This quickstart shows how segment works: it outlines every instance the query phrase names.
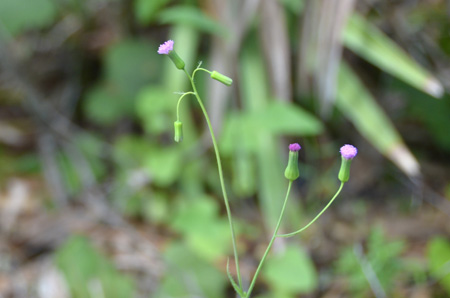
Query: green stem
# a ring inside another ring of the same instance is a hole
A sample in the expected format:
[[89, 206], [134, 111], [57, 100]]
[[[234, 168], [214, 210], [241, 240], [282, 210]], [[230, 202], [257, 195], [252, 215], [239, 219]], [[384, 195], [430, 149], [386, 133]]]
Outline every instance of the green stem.
[[291, 233], [285, 234], [276, 235], [276, 237], [290, 237], [300, 233], [306, 229], [311, 225], [324, 213], [337, 197], [343, 188], [344, 182], [341, 182], [341, 184], [338, 190], [334, 196], [321, 212], [310, 222], [307, 225], [300, 229], [296, 231]]
[[[220, 156], [217, 144], [215, 137], [209, 117], [207, 112], [197, 91], [196, 86], [193, 79], [186, 70], [184, 70], [190, 81], [195, 95], [205, 117], [211, 136], [216, 157], [217, 165], [218, 167], [219, 177], [223, 195], [229, 223], [231, 233], [232, 243], [235, 261], [237, 275], [239, 286], [242, 290], [242, 282], [240, 272], [238, 255], [235, 235], [233, 221], [224, 182], [223, 173]], [[198, 67], [194, 72], [198, 70], [204, 70]]]
[[181, 101], [184, 97], [185, 96], [191, 94], [196, 94], [193, 92], [187, 92], [183, 94], [179, 99], [177, 105], [176, 114], [177, 112], [177, 121], [179, 121], [179, 109], [181, 102]]
[[198, 70], [204, 71], [210, 74], [212, 73], [212, 72], [208, 70], [203, 68], [197, 67], [194, 71], [192, 77], [192, 81], [195, 77], [195, 75]]
[[249, 288], [246, 294], [246, 298], [250, 297], [250, 295], [255, 285], [257, 278], [265, 260], [272, 246], [277, 235], [277, 233], [281, 224], [287, 202], [293, 181], [291, 180], [290, 179], [286, 195], [280, 215], [275, 229], [272, 237], [260, 262], [257, 268]]

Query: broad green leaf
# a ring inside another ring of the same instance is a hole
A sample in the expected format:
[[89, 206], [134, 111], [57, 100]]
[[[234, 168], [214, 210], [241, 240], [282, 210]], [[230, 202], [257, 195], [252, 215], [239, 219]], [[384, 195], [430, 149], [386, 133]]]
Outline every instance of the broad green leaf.
[[278, 101], [271, 101], [262, 110], [258, 110], [252, 113], [252, 121], [254, 121], [258, 127], [266, 130], [274, 134], [302, 136], [308, 136], [320, 134], [323, 130], [323, 125], [316, 117], [302, 109], [300, 107], [290, 103], [285, 103]]
[[216, 201], [208, 197], [204, 197], [180, 201], [176, 209], [171, 226], [176, 230], [184, 235], [188, 245], [192, 250], [196, 254], [201, 258], [209, 261], [213, 261], [227, 254], [230, 250], [231, 246], [230, 242], [231, 238], [228, 224], [226, 220], [219, 216], [219, 207]]
[[436, 278], [444, 289], [450, 294], [450, 240], [440, 237], [436, 237], [429, 242], [427, 249], [427, 254], [429, 265], [430, 270], [432, 275]]
[[93, 297], [92, 288], [88, 286], [94, 282], [99, 282], [103, 291], [104, 297], [118, 298], [127, 297], [134, 297], [135, 292], [133, 281], [128, 277], [122, 274], [115, 269], [113, 264], [104, 256], [93, 247], [86, 238], [79, 236], [74, 236], [70, 238], [57, 250], [55, 258], [56, 264], [63, 273], [66, 279], [71, 292], [71, 297], [78, 298]]
[[161, 24], [175, 24], [187, 26], [191, 26], [196, 29], [205, 32], [218, 35], [224, 36], [228, 34], [228, 30], [222, 25], [205, 14], [197, 8], [188, 6], [177, 6], [172, 8], [163, 10], [157, 17]]
[[369, 92], [358, 78], [346, 64], [342, 63], [340, 69], [338, 77], [338, 86], [337, 95], [338, 99], [336, 102], [338, 109], [354, 124], [356, 128], [372, 145], [389, 158], [402, 170], [407, 174], [411, 176], [415, 176], [419, 174], [419, 167], [418, 163], [403, 142], [399, 134], [387, 116]]
[[52, 24], [57, 15], [56, 7], [53, 1], [47, 0], [0, 0], [0, 22], [10, 34], [15, 35], [19, 34], [27, 30], [34, 29], [41, 29]]
[[113, 85], [123, 96], [128, 96], [129, 101], [145, 84], [149, 83], [152, 79], [156, 79], [158, 75], [158, 70], [160, 63], [159, 55], [157, 55], [157, 46], [143, 41], [135, 40], [124, 40], [110, 47], [105, 54], [104, 62], [106, 66], [105, 73], [105, 78], [109, 84]]
[[107, 126], [112, 124], [129, 114], [132, 111], [133, 103], [129, 98], [122, 96], [121, 91], [112, 85], [100, 84], [87, 92], [86, 98], [83, 102], [83, 109], [86, 116], [95, 123]]
[[185, 298], [187, 293], [193, 296], [200, 297], [205, 297], [224, 298], [225, 288], [228, 282], [225, 273], [218, 270], [214, 266], [198, 256], [187, 246], [180, 242], [175, 242], [168, 246], [164, 253], [164, 258], [167, 265], [167, 271], [161, 283], [159, 289], [154, 297]]
[[392, 75], [402, 80], [416, 88], [436, 97], [441, 97], [444, 91], [442, 86], [439, 81], [435, 78], [415, 61], [403, 50], [382, 32], [374, 26], [369, 23], [360, 15], [354, 14], [350, 18], [346, 28], [343, 34], [343, 41], [346, 47], [347, 47], [371, 63]]
[[176, 181], [180, 174], [182, 169], [182, 156], [180, 150], [177, 149], [177, 147], [171, 147], [169, 148], [155, 148], [151, 151], [147, 152], [144, 161], [143, 165], [148, 172], [153, 181], [156, 185], [165, 187]]
[[[282, 155], [280, 151], [279, 138], [265, 129], [259, 129], [251, 120], [245, 124], [253, 128], [248, 142], [257, 143], [256, 154], [256, 163], [257, 179], [259, 187], [259, 196], [260, 204], [265, 222], [268, 227], [272, 227], [276, 224], [282, 204], [282, 199], [286, 191], [287, 185], [287, 181], [284, 176], [284, 164], [281, 160]], [[256, 49], [256, 47], [248, 46], [241, 59], [242, 97], [245, 101], [243, 104], [246, 112], [251, 113], [258, 112], [264, 110], [269, 103], [268, 91], [265, 87], [266, 78], [264, 65], [262, 63], [261, 55]], [[241, 130], [249, 128], [242, 127]]]
[[138, 0], [134, 1], [134, 12], [138, 22], [142, 25], [146, 25], [150, 23], [154, 20], [157, 13], [161, 8], [169, 2], [169, 0]]
[[305, 252], [296, 245], [288, 245], [282, 253], [278, 255], [273, 255], [268, 258], [262, 272], [264, 278], [269, 282], [270, 286], [273, 290], [274, 296], [279, 297], [285, 296], [289, 294], [302, 293], [308, 293], [314, 291], [318, 285], [318, 275], [310, 258]]
[[[176, 109], [177, 101], [177, 96], [162, 87], [149, 86], [142, 89], [138, 94], [135, 108], [137, 116], [139, 117], [146, 132], [150, 134], [156, 134], [165, 132], [170, 130], [172, 132]], [[184, 98], [185, 102], [190, 99]]]

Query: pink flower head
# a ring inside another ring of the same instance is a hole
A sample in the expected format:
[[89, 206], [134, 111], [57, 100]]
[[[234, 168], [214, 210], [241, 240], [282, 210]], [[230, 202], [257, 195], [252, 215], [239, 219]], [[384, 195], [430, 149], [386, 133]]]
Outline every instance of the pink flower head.
[[353, 159], [357, 154], [357, 148], [352, 145], [346, 144], [340, 148], [340, 152], [342, 156], [343, 157], [348, 160]]
[[298, 143], [294, 143], [289, 145], [289, 150], [294, 152], [298, 152], [301, 148], [301, 147]]
[[160, 45], [158, 50], [158, 54], [168, 54], [173, 50], [174, 42], [173, 40], [169, 40]]

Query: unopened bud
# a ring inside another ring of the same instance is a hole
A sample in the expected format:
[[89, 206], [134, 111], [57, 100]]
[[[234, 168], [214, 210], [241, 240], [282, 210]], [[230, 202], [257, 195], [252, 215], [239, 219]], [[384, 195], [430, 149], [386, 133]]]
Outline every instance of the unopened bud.
[[170, 51], [168, 55], [169, 57], [173, 62], [177, 68], [181, 70], [184, 69], [185, 65], [185, 63], [173, 49], [172, 51]]
[[298, 157], [298, 152], [301, 148], [300, 144], [295, 143], [289, 145], [289, 157], [288, 164], [285, 171], [285, 176], [288, 180], [292, 181], [296, 180], [299, 176]]
[[232, 86], [231, 85], [233, 81], [232, 79], [216, 71], [213, 71], [211, 74], [211, 78], [212, 78], [228, 86]]
[[183, 139], [183, 131], [182, 122], [180, 121], [175, 121], [174, 124], [174, 132], [175, 132], [174, 136], [174, 140], [177, 142], [181, 142]]

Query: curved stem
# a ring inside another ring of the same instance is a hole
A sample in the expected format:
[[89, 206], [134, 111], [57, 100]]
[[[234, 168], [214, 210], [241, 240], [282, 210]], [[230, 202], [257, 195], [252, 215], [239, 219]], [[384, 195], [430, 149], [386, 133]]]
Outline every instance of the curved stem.
[[195, 77], [195, 75], [198, 70], [204, 71], [210, 74], [212, 73], [212, 72], [208, 70], [203, 68], [197, 67], [194, 71], [192, 75], [192, 81]]
[[[242, 282], [240, 272], [238, 255], [237, 250], [236, 239], [232, 217], [227, 194], [226, 192], [220, 156], [217, 144], [215, 137], [209, 117], [195, 86], [193, 78], [189, 74], [186, 70], [184, 70], [190, 81], [195, 95], [205, 117], [211, 136], [216, 157], [217, 165], [218, 167], [219, 177], [223, 195], [229, 223], [231, 233], [232, 243], [235, 261], [237, 275], [239, 286], [242, 290]], [[198, 70], [204, 70], [201, 68], [197, 68], [194, 72]]]
[[291, 233], [285, 234], [276, 235], [276, 237], [290, 237], [300, 233], [306, 229], [316, 221], [327, 209], [333, 202], [337, 197], [343, 188], [344, 182], [341, 182], [341, 184], [338, 190], [334, 196], [330, 201], [318, 215], [310, 222], [307, 225], [300, 229], [296, 231]]
[[181, 102], [181, 101], [184, 97], [185, 96], [191, 94], [196, 94], [193, 92], [187, 92], [183, 94], [179, 99], [177, 105], [177, 111], [176, 109], [177, 117], [177, 121], [179, 121], [179, 109]]
[[252, 291], [255, 284], [257, 278], [265, 260], [270, 250], [277, 235], [284, 213], [286, 205], [288, 199], [292, 184], [293, 180], [290, 180], [289, 183], [286, 195], [280, 215], [275, 229], [272, 237], [260, 262], [257, 268], [249, 288], [246, 294], [246, 298], [250, 297], [250, 295]]

